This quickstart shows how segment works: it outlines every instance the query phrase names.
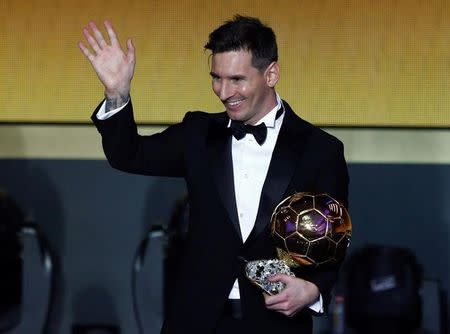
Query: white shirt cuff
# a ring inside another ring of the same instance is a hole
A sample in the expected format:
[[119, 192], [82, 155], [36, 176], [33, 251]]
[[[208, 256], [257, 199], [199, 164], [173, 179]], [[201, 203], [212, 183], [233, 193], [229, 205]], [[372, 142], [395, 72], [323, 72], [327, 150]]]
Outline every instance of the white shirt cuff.
[[97, 119], [101, 120], [105, 120], [114, 115], [120, 111], [128, 104], [130, 100], [128, 98], [128, 101], [122, 106], [118, 108], [111, 110], [107, 112], [105, 110], [106, 100], [104, 100], [96, 115]]
[[323, 307], [323, 300], [321, 294], [319, 294], [319, 297], [317, 301], [308, 306], [311, 310], [317, 313], [322, 313], [324, 312]]

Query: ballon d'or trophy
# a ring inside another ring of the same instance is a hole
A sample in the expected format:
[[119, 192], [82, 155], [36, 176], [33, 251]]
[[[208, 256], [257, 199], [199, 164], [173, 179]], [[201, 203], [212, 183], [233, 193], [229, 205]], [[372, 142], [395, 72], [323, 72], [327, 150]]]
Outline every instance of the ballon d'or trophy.
[[245, 269], [245, 274], [250, 281], [271, 295], [279, 293], [286, 285], [281, 282], [269, 282], [269, 278], [279, 273], [295, 276], [291, 269], [305, 266], [313, 269], [341, 262], [344, 258], [351, 239], [352, 229], [351, 219], [345, 207], [339, 202], [327, 194], [319, 194], [315, 195], [303, 192], [297, 192], [282, 201], [275, 209], [271, 218], [271, 236], [277, 252], [278, 259], [271, 259], [251, 261], [247, 262]]

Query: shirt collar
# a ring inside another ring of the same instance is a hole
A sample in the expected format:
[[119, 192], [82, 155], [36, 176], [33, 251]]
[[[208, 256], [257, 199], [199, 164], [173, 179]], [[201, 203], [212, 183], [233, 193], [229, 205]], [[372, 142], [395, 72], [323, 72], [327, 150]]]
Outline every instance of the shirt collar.
[[277, 112], [281, 107], [282, 109], [282, 103], [281, 99], [278, 94], [277, 92], [276, 95], [277, 105], [268, 113], [261, 119], [254, 125], [256, 125], [260, 124], [264, 122], [267, 128], [274, 128], [275, 126], [276, 116]]
[[[268, 113], [254, 125], [258, 125], [264, 122], [267, 128], [274, 128], [275, 126], [276, 117], [277, 111], [281, 108], [283, 108], [281, 99], [278, 93], [276, 93], [276, 97], [277, 105]], [[231, 121], [231, 119], [230, 119], [227, 127], [230, 127]]]

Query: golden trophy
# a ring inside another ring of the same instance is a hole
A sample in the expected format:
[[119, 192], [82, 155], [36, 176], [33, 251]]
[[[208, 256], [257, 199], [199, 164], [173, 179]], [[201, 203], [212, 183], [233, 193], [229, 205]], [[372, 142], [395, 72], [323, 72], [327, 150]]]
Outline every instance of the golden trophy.
[[275, 209], [271, 218], [271, 234], [277, 254], [278, 259], [260, 260], [247, 262], [245, 269], [246, 276], [255, 284], [270, 294], [276, 294], [284, 288], [284, 284], [280, 282], [269, 282], [268, 279], [275, 274], [280, 273], [295, 276], [291, 269], [303, 266], [311, 268], [323, 267], [343, 260], [351, 239], [352, 229], [351, 219], [345, 207], [339, 202], [327, 194], [319, 194], [315, 195], [303, 192], [298, 192], [283, 200]]

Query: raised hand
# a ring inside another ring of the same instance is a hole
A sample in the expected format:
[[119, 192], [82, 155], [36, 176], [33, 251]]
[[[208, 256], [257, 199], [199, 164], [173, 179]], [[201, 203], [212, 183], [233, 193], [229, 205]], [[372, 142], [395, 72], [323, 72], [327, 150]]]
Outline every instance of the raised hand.
[[108, 20], [104, 22], [109, 38], [110, 43], [109, 45], [94, 22], [89, 22], [89, 29], [84, 27], [83, 33], [93, 52], [81, 42], [77, 43], [79, 47], [87, 59], [88, 59], [105, 88], [105, 93], [107, 100], [107, 109], [111, 109], [119, 107], [127, 102], [130, 92], [131, 81], [134, 73], [135, 63], [135, 50], [133, 45], [131, 39], [127, 39], [127, 50], [126, 54], [120, 45], [112, 25]]
[[278, 274], [268, 279], [273, 282], [280, 281], [286, 284], [286, 287], [278, 294], [271, 296], [264, 293], [265, 303], [267, 308], [281, 313], [289, 317], [294, 315], [306, 307], [318, 300], [319, 295], [319, 291], [316, 285], [308, 281], [287, 275], [282, 274]]

